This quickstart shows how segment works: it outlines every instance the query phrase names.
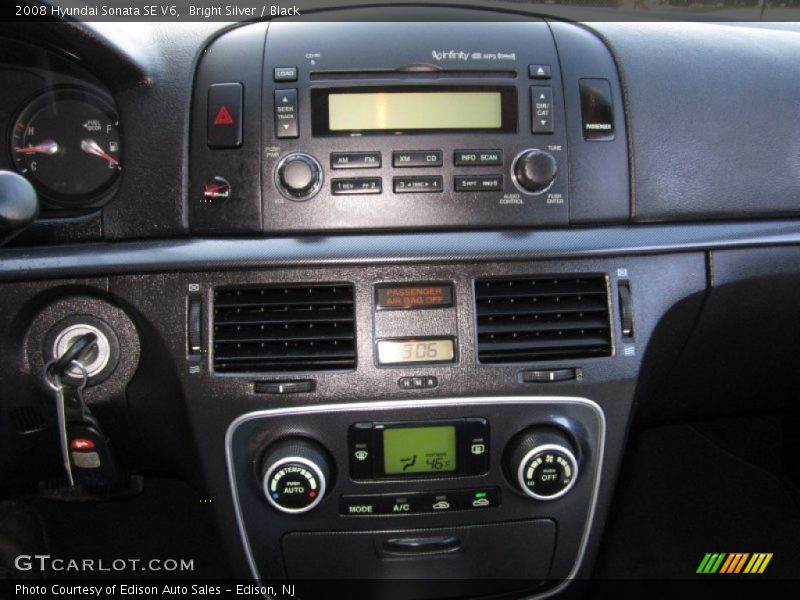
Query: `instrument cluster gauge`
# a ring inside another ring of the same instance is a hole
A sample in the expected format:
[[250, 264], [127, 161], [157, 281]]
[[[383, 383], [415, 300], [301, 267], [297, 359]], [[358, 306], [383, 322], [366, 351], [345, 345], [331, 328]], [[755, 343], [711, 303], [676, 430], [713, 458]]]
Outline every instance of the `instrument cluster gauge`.
[[11, 136], [11, 153], [15, 168], [35, 186], [45, 207], [67, 209], [94, 206], [109, 198], [121, 170], [121, 148], [118, 117], [111, 103], [96, 94], [81, 90], [61, 90], [41, 95], [28, 104], [22, 111], [14, 124]]

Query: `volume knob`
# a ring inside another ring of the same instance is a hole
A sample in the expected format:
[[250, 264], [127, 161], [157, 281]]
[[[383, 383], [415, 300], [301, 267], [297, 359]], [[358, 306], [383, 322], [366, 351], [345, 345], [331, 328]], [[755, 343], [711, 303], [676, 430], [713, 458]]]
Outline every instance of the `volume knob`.
[[313, 156], [303, 153], [293, 153], [281, 158], [275, 170], [275, 183], [281, 193], [289, 199], [297, 201], [304, 201], [314, 196], [322, 186], [322, 168], [320, 164]]
[[319, 444], [303, 438], [286, 438], [269, 447], [265, 453], [261, 465], [262, 488], [268, 502], [278, 511], [290, 514], [298, 514], [310, 511], [322, 501], [329, 484], [331, 471], [327, 453]]
[[538, 194], [547, 190], [552, 184], [558, 172], [557, 160], [549, 153], [538, 149], [530, 149], [522, 152], [515, 158], [512, 168], [512, 179], [519, 190], [527, 194]]

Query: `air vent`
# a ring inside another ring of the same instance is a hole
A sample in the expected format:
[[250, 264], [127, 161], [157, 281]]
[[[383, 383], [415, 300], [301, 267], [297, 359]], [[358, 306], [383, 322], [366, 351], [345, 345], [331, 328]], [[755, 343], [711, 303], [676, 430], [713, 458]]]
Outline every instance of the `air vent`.
[[345, 284], [322, 284], [318, 285], [290, 285], [215, 289], [214, 309], [214, 368], [219, 373], [245, 373], [268, 372], [345, 370], [356, 367], [353, 286]]
[[486, 279], [476, 281], [476, 307], [479, 362], [484, 363], [519, 363], [544, 360], [607, 356], [611, 355], [611, 345], [607, 289], [605, 276], [568, 276], [564, 277], [535, 277], [508, 279]]

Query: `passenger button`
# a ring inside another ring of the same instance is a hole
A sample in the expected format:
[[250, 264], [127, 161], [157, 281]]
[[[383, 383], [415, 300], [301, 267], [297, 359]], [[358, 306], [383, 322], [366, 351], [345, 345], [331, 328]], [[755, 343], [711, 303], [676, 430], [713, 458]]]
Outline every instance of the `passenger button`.
[[434, 150], [430, 151], [393, 151], [393, 166], [397, 168], [412, 167], [440, 167], [443, 163], [443, 153], [439, 150]]
[[503, 189], [503, 175], [483, 175], [481, 176], [455, 176], [455, 191], [460, 192], [500, 191]]
[[454, 162], [455, 166], [501, 166], [503, 163], [503, 154], [502, 150], [456, 150], [454, 156]]
[[380, 505], [382, 498], [380, 495], [344, 495], [340, 497], [339, 509], [341, 515], [356, 516], [367, 516], [380, 514]]
[[298, 117], [298, 97], [296, 89], [275, 90], [275, 103], [274, 110], [276, 137], [280, 139], [291, 138], [296, 138], [299, 136]]
[[614, 123], [614, 110], [610, 84], [608, 80], [602, 79], [580, 79], [579, 84], [581, 103], [583, 138], [588, 141], [611, 141], [615, 138]]
[[532, 133], [554, 133], [553, 107], [553, 94], [551, 86], [531, 86], [531, 105], [532, 127]]
[[336, 178], [331, 180], [331, 193], [334, 195], [350, 195], [373, 194], [380, 194], [382, 191], [382, 182], [380, 177], [372, 177], [368, 178]]
[[339, 152], [331, 154], [330, 161], [331, 168], [336, 169], [358, 169], [377, 168], [381, 167], [381, 152]]
[[442, 176], [418, 176], [414, 177], [395, 177], [393, 181], [393, 188], [395, 193], [435, 193], [442, 192], [443, 188], [443, 180]]
[[274, 70], [274, 78], [273, 76], [275, 82], [293, 82], [297, 81], [298, 76], [296, 67], [275, 67]]
[[207, 122], [207, 145], [212, 148], [236, 148], [242, 145], [242, 83], [225, 83], [210, 85], [208, 91]]

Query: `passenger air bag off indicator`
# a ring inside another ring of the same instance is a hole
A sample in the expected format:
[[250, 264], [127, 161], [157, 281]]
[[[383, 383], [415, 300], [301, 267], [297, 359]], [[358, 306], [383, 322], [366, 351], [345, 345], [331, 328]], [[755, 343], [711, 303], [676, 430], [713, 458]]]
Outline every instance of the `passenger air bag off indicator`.
[[408, 310], [421, 309], [444, 308], [453, 306], [453, 289], [451, 283], [432, 283], [418, 284], [383, 284], [376, 286], [375, 302], [377, 310]]

